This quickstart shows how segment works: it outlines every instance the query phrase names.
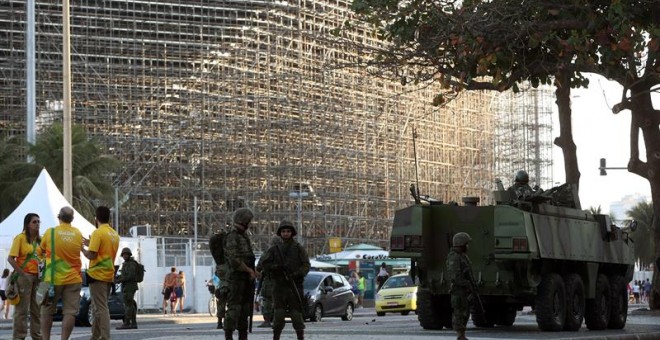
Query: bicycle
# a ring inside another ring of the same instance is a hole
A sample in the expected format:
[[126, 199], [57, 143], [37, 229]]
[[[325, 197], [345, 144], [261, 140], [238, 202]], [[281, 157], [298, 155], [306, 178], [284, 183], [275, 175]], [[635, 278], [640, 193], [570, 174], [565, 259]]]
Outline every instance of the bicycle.
[[214, 286], [212, 281], [207, 281], [206, 285], [211, 295], [211, 296], [208, 302], [208, 311], [211, 317], [212, 316], [217, 316], [217, 300], [215, 296], [215, 293], [216, 287]]

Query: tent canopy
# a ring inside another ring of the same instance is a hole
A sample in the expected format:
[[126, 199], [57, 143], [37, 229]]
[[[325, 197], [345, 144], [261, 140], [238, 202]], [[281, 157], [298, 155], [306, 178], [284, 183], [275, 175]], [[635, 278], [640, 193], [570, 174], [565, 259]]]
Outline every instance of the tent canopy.
[[[0, 224], [0, 237], [5, 243], [7, 239], [10, 241], [23, 230], [23, 221], [25, 216], [29, 213], [35, 213], [39, 215], [41, 220], [40, 233], [43, 234], [48, 228], [53, 227], [59, 224], [57, 215], [62, 207], [71, 205], [64, 197], [59, 190], [46, 170], [43, 169], [29, 192], [18, 207], [4, 220]], [[74, 209], [74, 218], [71, 225], [80, 229], [84, 237], [88, 237], [97, 228], [83, 217]]]
[[377, 263], [385, 262], [386, 264], [397, 267], [406, 267], [410, 265], [410, 259], [397, 259], [389, 257], [389, 252], [377, 246], [366, 244], [358, 244], [347, 247], [342, 251], [329, 254], [317, 255], [316, 260], [342, 266], [348, 265], [350, 261], [373, 261]]

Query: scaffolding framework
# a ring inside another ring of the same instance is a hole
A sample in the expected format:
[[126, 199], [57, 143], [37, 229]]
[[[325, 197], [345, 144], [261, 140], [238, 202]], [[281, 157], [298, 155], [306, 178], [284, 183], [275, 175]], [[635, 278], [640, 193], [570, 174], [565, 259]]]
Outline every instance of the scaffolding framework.
[[[124, 165], [112, 183], [120, 192], [120, 233], [126, 236], [129, 226], [151, 224], [152, 235], [207, 236], [228, 223], [234, 210], [245, 205], [255, 211], [253, 238], [261, 250], [267, 246], [282, 218], [303, 224], [302, 235], [311, 254], [327, 252], [327, 237], [342, 237], [344, 245], [365, 241], [389, 248], [389, 232], [394, 211], [410, 203], [409, 185], [415, 182], [412, 127], [417, 130], [417, 168], [421, 193], [446, 201], [459, 201], [462, 196], [479, 196], [484, 203], [492, 190], [498, 160], [494, 93], [466, 93], [443, 109], [429, 104], [438, 89], [432, 86], [411, 91], [411, 86], [372, 77], [359, 68], [334, 68], [338, 61], [350, 63], [363, 57], [349, 46], [334, 45], [319, 37], [353, 18], [349, 1], [335, 0], [259, 1], [173, 0], [82, 0], [73, 2], [71, 10], [73, 97], [73, 119]], [[25, 1], [10, 0], [0, 3], [0, 127], [17, 135], [25, 132]], [[37, 122], [43, 127], [61, 119], [62, 83], [61, 2], [52, 0], [36, 0]], [[348, 35], [355, 43], [376, 46], [380, 44], [369, 29], [357, 25]], [[196, 207], [198, 226], [193, 228]]]

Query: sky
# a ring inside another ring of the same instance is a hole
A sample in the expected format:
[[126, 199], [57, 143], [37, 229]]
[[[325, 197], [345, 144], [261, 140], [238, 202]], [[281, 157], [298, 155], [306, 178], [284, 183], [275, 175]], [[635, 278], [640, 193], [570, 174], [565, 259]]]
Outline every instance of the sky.
[[[620, 101], [622, 93], [622, 87], [599, 76], [590, 76], [589, 89], [572, 89], [573, 130], [574, 140], [577, 147], [578, 166], [581, 174], [580, 185], [580, 201], [583, 209], [600, 206], [603, 213], [609, 213], [610, 203], [621, 200], [624, 196], [637, 194], [646, 195], [650, 198], [650, 187], [647, 180], [624, 169], [620, 170], [607, 170], [607, 176], [600, 176], [599, 168], [599, 158], [607, 158], [607, 167], [626, 167], [630, 156], [630, 111], [626, 110], [614, 115], [611, 108]], [[553, 145], [553, 171], [555, 183], [565, 183], [565, 176], [562, 151], [559, 147]], [[553, 137], [557, 137], [559, 133], [559, 126], [556, 112], [554, 118]], [[640, 157], [645, 162], [645, 150], [640, 131]], [[660, 102], [660, 98], [654, 98], [656, 104]]]

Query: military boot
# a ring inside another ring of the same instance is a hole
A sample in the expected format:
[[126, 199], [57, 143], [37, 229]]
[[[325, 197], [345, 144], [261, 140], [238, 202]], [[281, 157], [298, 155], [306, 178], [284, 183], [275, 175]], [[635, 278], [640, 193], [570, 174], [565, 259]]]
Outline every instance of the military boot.
[[239, 333], [238, 340], [247, 340], [248, 338], [248, 331], [246, 330], [239, 330]]
[[223, 329], [223, 323], [222, 318], [219, 317], [217, 320], [219, 321], [217, 321], [217, 325], [216, 329]]
[[282, 334], [282, 329], [274, 329], [273, 332], [273, 340], [280, 340], [281, 332]]
[[457, 340], [467, 340], [469, 339], [465, 337], [465, 331], [463, 330], [461, 331], [457, 331]]
[[225, 330], [224, 332], [225, 336], [225, 340], [233, 340], [233, 331], [231, 331]]
[[304, 329], [299, 329], [301, 330], [294, 330], [296, 331], [297, 339], [300, 340], [304, 340]]

